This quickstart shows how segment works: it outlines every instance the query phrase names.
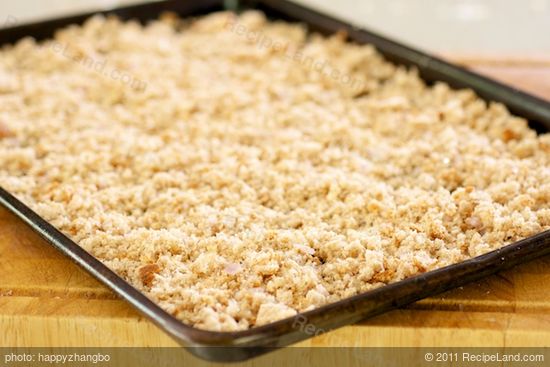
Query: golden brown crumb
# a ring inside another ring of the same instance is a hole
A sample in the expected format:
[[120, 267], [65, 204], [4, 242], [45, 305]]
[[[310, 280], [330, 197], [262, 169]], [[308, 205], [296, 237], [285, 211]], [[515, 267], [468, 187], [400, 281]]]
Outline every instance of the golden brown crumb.
[[[414, 71], [387, 63], [373, 47], [344, 43], [343, 34], [328, 38], [317, 35], [309, 37], [300, 25], [268, 22], [261, 13], [247, 12], [241, 15], [220, 12], [187, 23], [170, 16], [146, 25], [97, 17], [57, 32], [54, 40], [38, 43], [28, 38], [0, 51], [0, 118], [18, 139], [0, 139], [0, 184], [169, 312], [194, 327], [220, 331], [242, 330], [268, 323], [396, 281], [476, 256], [550, 228], [550, 134], [537, 136], [522, 119], [513, 116], [500, 104], [487, 104], [468, 90], [453, 90], [443, 82], [427, 87]], [[121, 80], [120, 75], [142, 80], [147, 88], [134, 88]], [[62, 52], [65, 46], [81, 59], [74, 60]]]
[[507, 129], [506, 128], [503, 132], [503, 140], [506, 142], [510, 142], [508, 141], [513, 140], [517, 138], [517, 137], [513, 130]]
[[143, 285], [147, 286], [151, 286], [156, 274], [160, 271], [160, 267], [156, 264], [148, 264], [139, 268], [139, 277]]
[[12, 131], [3, 123], [0, 120], [0, 139], [4, 138], [11, 137], [14, 135]]

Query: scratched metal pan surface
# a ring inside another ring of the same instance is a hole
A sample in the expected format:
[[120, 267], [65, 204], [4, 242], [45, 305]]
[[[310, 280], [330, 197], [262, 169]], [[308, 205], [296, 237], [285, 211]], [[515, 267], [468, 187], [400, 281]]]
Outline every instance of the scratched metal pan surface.
[[[359, 321], [418, 300], [465, 284], [510, 267], [550, 253], [550, 230], [466, 261], [422, 274], [273, 323], [259, 327], [237, 332], [216, 332], [201, 330], [185, 324], [166, 312], [95, 258], [5, 190], [0, 187], [0, 203], [16, 215], [51, 244], [132, 305], [194, 354], [205, 359], [215, 361], [235, 361], [244, 360], [308, 338], [314, 335], [311, 331], [326, 331]], [[457, 88], [472, 88], [485, 100], [502, 102], [516, 115], [527, 118], [535, 129], [541, 132], [550, 130], [550, 103], [473, 73], [369, 31], [356, 28], [344, 22], [287, 1], [266, 0], [240, 2], [239, 9], [253, 8], [264, 11], [270, 18], [302, 22], [312, 31], [328, 34], [341, 30], [346, 30], [351, 40], [358, 43], [372, 43], [389, 60], [397, 64], [417, 67], [422, 78], [428, 82], [444, 81]], [[170, 0], [108, 10], [100, 13], [113, 13], [124, 19], [137, 19], [143, 21], [157, 17], [162, 11], [173, 11], [183, 17], [201, 15], [224, 9], [224, 0]], [[26, 36], [44, 39], [51, 37], [55, 30], [70, 24], [80, 23], [95, 13], [87, 13], [78, 15], [0, 30], [0, 45], [11, 43]]]

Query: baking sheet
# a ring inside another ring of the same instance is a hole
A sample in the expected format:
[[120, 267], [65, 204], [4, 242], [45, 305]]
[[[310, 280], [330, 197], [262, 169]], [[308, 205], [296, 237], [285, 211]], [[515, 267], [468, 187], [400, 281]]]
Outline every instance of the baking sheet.
[[[398, 282], [264, 326], [237, 332], [215, 332], [197, 329], [184, 324], [166, 312], [10, 194], [0, 187], [0, 203], [14, 213], [54, 246], [130, 303], [193, 353], [203, 358], [218, 361], [232, 361], [243, 360], [313, 336], [319, 333], [361, 320], [461, 285], [550, 252], [550, 230], [467, 261], [426, 273]], [[422, 78], [429, 82], [439, 80], [444, 81], [457, 88], [472, 88], [482, 98], [503, 103], [515, 114], [527, 118], [538, 131], [550, 131], [550, 103], [511, 88], [370, 32], [358, 29], [350, 25], [287, 1], [267, 0], [241, 2], [241, 8], [255, 8], [263, 11], [272, 18], [303, 22], [310, 30], [326, 34], [345, 29], [350, 39], [358, 43], [373, 43], [390, 62], [417, 67]], [[184, 17], [204, 14], [225, 8], [222, 0], [211, 0], [196, 2], [189, 0], [172, 0], [109, 10], [123, 19], [135, 18], [144, 21], [157, 17], [163, 11], [173, 11]], [[7, 29], [0, 31], [0, 44], [11, 43], [25, 36], [32, 36], [38, 39], [44, 39], [52, 36], [56, 29], [70, 24], [81, 23], [94, 13], [89, 13]]]

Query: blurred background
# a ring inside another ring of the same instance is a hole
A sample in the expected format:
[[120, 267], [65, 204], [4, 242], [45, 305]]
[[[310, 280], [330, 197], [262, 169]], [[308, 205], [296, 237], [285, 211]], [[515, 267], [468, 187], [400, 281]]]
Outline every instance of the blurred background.
[[[293, 0], [345, 20], [357, 26], [374, 30], [413, 46], [449, 59], [481, 73], [539, 96], [550, 100], [550, 0], [337, 0]], [[145, 2], [145, 0], [18, 0], [0, 2], [0, 27], [93, 10], [106, 9], [128, 4]], [[238, 0], [225, 0], [233, 3]]]
[[[297, 1], [330, 13], [358, 25], [382, 32], [395, 38], [429, 51], [446, 54], [472, 54], [528, 56], [550, 55], [550, 0], [338, 0], [297, 0]], [[0, 25], [5, 26], [17, 21], [22, 22], [82, 11], [113, 7], [123, 4], [143, 2], [138, 0], [20, 0], [0, 2], [0, 13], [3, 19]]]

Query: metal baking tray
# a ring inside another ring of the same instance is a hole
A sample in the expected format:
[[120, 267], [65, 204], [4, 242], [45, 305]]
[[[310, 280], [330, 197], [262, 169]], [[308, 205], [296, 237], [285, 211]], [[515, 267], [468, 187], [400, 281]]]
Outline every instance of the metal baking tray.
[[[214, 332], [197, 329], [183, 323], [165, 311], [30, 209], [9, 193], [0, 187], [0, 203], [16, 215], [55, 247], [132, 305], [194, 354], [202, 358], [215, 361], [235, 361], [244, 360], [305, 339], [326, 331], [361, 320], [465, 284], [531, 259], [550, 253], [550, 230], [469, 260], [422, 274], [273, 323], [244, 331], [232, 332]], [[329, 34], [342, 30], [346, 31], [350, 40], [357, 43], [371, 43], [391, 62], [417, 68], [421, 76], [426, 82], [443, 81], [456, 88], [471, 88], [484, 100], [502, 102], [513, 113], [529, 120], [532, 127], [541, 132], [550, 130], [550, 103], [466, 70], [366, 30], [356, 28], [349, 24], [288, 1], [264, 0], [238, 2], [225, 2], [221, 0], [168, 0], [67, 17], [0, 30], [0, 45], [12, 43], [25, 36], [31, 36], [39, 40], [51, 37], [56, 29], [70, 24], [81, 23], [95, 13], [113, 13], [124, 19], [136, 19], [143, 21], [155, 18], [164, 11], [172, 11], [184, 17], [201, 15], [228, 8], [257, 9], [264, 11], [270, 18], [301, 22], [312, 31]]]

